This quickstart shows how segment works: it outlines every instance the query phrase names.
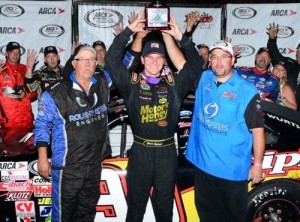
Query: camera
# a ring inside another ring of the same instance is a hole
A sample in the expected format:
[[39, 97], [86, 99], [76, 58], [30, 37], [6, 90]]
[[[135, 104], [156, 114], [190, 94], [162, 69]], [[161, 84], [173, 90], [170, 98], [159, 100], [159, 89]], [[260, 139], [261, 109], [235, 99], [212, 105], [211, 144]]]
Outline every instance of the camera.
[[161, 1], [154, 1], [154, 2], [149, 5], [150, 6], [145, 7], [145, 20], [146, 18], [145, 29], [148, 30], [169, 30], [170, 28], [168, 22], [169, 24], [170, 18], [170, 10], [168, 6], [163, 5]]

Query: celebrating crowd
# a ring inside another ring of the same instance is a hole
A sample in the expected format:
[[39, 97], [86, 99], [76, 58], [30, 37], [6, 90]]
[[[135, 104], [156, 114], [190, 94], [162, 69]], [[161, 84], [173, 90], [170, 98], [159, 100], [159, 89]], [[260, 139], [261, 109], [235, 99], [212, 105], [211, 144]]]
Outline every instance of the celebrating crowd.
[[[126, 221], [130, 222], [143, 221], [149, 195], [152, 202], [156, 221], [172, 222], [173, 213], [174, 191], [178, 161], [174, 138], [180, 106], [190, 89], [194, 88], [195, 102], [191, 131], [187, 147], [186, 157], [195, 167], [195, 203], [201, 222], [212, 222], [216, 221], [241, 222], [246, 221], [246, 208], [248, 183], [257, 184], [264, 179], [262, 168], [265, 142], [263, 113], [260, 108], [261, 99], [295, 110], [299, 110], [300, 98], [300, 43], [297, 47], [296, 59], [281, 56], [277, 44], [278, 24], [270, 24], [267, 31], [269, 37], [267, 45], [260, 48], [256, 53], [254, 66], [240, 67], [235, 66], [239, 53], [228, 40], [219, 40], [209, 47], [203, 42], [196, 45], [193, 41], [193, 32], [198, 24], [197, 14], [191, 13], [186, 16], [187, 29], [183, 33], [172, 16], [169, 22], [169, 29], [155, 30], [144, 30], [144, 10], [137, 14], [131, 13], [127, 28], [120, 23], [114, 29], [116, 36], [108, 50], [104, 42], [99, 40], [90, 45], [82, 44], [74, 44], [72, 55], [66, 64], [60, 64], [59, 54], [55, 46], [44, 46], [44, 65], [40, 68], [36, 67], [37, 54], [36, 50], [27, 50], [26, 64], [20, 64], [21, 48], [18, 42], [12, 41], [6, 44], [5, 61], [0, 61], [0, 111], [2, 143], [11, 144], [18, 142], [26, 133], [34, 131], [34, 143], [38, 153], [38, 173], [46, 179], [52, 178], [52, 221], [89, 222], [95, 218], [95, 209], [99, 196], [99, 183], [101, 175], [101, 161], [110, 156], [107, 120], [110, 87], [115, 87], [123, 98], [130, 118], [134, 141], [128, 153], [127, 182], [128, 193], [127, 198], [128, 207]], [[31, 105], [38, 100], [38, 108]]]

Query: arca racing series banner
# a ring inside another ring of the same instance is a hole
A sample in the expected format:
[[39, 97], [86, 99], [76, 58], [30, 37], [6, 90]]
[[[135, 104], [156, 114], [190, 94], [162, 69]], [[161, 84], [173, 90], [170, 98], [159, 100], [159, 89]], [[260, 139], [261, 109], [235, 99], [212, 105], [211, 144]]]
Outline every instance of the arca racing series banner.
[[0, 1], [0, 59], [5, 59], [6, 44], [11, 41], [16, 41], [22, 46], [21, 53], [21, 63], [26, 64], [27, 48], [38, 52], [38, 63], [35, 68], [38, 69], [44, 64], [44, 47], [51, 45], [57, 47], [60, 57], [62, 66], [64, 65], [70, 56], [71, 50], [71, 38], [72, 28], [71, 24], [72, 12], [71, 14], [72, 6], [72, 2], [60, 1]]
[[[113, 27], [119, 22], [123, 22], [125, 28], [128, 24], [128, 17], [131, 12], [139, 13], [143, 7], [135, 5], [128, 6], [124, 5], [123, 6], [110, 4], [88, 4], [90, 5], [83, 4], [78, 6], [78, 31], [79, 35], [78, 38], [79, 42], [84, 43], [91, 44], [95, 41], [99, 40], [103, 41], [108, 49], [114, 38], [114, 31]], [[197, 44], [206, 44], [209, 46], [220, 39], [221, 33], [221, 16], [222, 12], [221, 8], [198, 8], [170, 7], [171, 14], [172, 14], [179, 26], [182, 32], [184, 32], [186, 28], [185, 16], [194, 11], [198, 12], [201, 15], [199, 24], [193, 35], [193, 41]]]
[[283, 55], [295, 59], [296, 48], [300, 42], [300, 28], [299, 24], [300, 16], [300, 4], [247, 4], [243, 5], [239, 4], [227, 4], [227, 13], [226, 36], [232, 39], [233, 46], [239, 48], [242, 57], [238, 59], [237, 64], [239, 66], [254, 66], [255, 57], [256, 53], [260, 47], [266, 47], [269, 36], [266, 34], [269, 24], [279, 24], [279, 29], [277, 43], [279, 50]]

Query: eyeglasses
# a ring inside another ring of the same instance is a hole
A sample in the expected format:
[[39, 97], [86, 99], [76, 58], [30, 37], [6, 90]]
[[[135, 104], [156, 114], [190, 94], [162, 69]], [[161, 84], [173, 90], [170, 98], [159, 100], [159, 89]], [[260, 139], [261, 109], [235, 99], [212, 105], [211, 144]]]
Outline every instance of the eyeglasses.
[[77, 59], [73, 59], [75, 60], [82, 63], [88, 62], [91, 63], [95, 63], [96, 61], [96, 59], [94, 58], [75, 58]]
[[229, 58], [233, 58], [232, 57], [231, 55], [223, 54], [219, 56], [213, 55], [210, 56], [210, 60], [213, 60], [214, 61], [218, 59], [224, 60]]

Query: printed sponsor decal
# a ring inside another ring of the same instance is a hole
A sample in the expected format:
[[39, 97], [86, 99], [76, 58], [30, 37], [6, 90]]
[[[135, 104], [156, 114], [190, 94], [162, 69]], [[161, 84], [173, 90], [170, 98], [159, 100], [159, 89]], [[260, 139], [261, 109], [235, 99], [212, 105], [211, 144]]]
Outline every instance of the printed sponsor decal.
[[90, 11], [85, 14], [84, 19], [86, 23], [92, 26], [102, 28], [108, 28], [113, 27], [118, 23], [123, 22], [123, 18], [122, 14], [115, 10], [102, 8], [103, 9], [95, 9]]
[[16, 201], [15, 204], [15, 209], [17, 217], [33, 217], [35, 216], [35, 212], [34, 201]]
[[29, 180], [29, 171], [27, 170], [8, 170], [4, 171], [1, 171], [1, 181], [12, 181], [25, 180]]
[[40, 176], [34, 176], [33, 180], [31, 181], [33, 181], [33, 185], [51, 185], [51, 181], [52, 179], [50, 176], [50, 180], [48, 180]]
[[296, 15], [297, 13], [296, 11], [292, 10], [285, 9], [277, 10], [279, 9], [276, 9], [272, 10], [270, 17], [271, 16], [278, 16], [280, 17], [285, 16], [289, 16]]
[[232, 35], [253, 35], [257, 33], [257, 31], [253, 29], [248, 28], [244, 29], [240, 28], [235, 28], [232, 33]]
[[61, 26], [54, 24], [51, 24], [43, 26], [39, 29], [39, 33], [44, 36], [47, 37], [53, 38], [54, 37], [58, 37], [64, 34], [65, 33], [65, 29]]
[[157, 125], [161, 127], [166, 127], [168, 124], [169, 123], [165, 120], [161, 120], [157, 122]]
[[7, 5], [2, 5], [0, 8], [0, 15], [2, 15], [8, 17], [17, 17], [21, 16], [25, 12], [24, 8], [19, 5], [15, 4], [5, 4]]
[[281, 176], [285, 175], [291, 170], [300, 170], [300, 150], [299, 148], [299, 152], [292, 152], [282, 153], [275, 151], [269, 150], [265, 152], [263, 164], [263, 169], [266, 176]]
[[47, 217], [51, 216], [52, 208], [51, 206], [39, 206], [40, 217]]
[[[168, 103], [164, 103], [166, 104], [162, 104], [154, 106], [147, 105], [141, 106], [140, 115], [142, 125], [144, 123], [156, 122], [161, 126], [166, 126], [164, 121], [166, 118], [168, 111]], [[163, 122], [160, 122], [161, 121]], [[161, 124], [163, 125], [160, 125]]]
[[256, 16], [257, 12], [256, 10], [250, 7], [238, 7], [240, 8], [236, 8], [232, 11], [232, 15], [235, 17], [239, 19], [250, 19]]
[[234, 46], [234, 48], [237, 48], [240, 53], [241, 58], [242, 57], [245, 57], [253, 55], [255, 52], [255, 48], [252, 46], [245, 44], [242, 44]]
[[61, 8], [49, 7], [42, 7], [44, 8], [40, 8], [38, 12], [39, 15], [43, 14], [44, 15], [50, 15], [61, 14], [65, 12], [65, 10]]
[[278, 29], [278, 33], [277, 37], [280, 38], [286, 38], [291, 37], [295, 33], [294, 29], [288, 26], [279, 26]]
[[190, 127], [191, 127], [191, 122], [179, 122], [178, 125], [179, 128]]
[[27, 180], [29, 181], [19, 182], [14, 181], [2, 182], [0, 184], [0, 191], [32, 191], [32, 182], [31, 180]]
[[17, 217], [17, 222], [36, 222], [36, 218], [34, 217]]
[[33, 185], [34, 196], [37, 197], [51, 197], [51, 185], [35, 185], [34, 187]]
[[40, 198], [38, 199], [38, 203], [36, 204], [41, 205], [51, 205], [52, 203], [52, 198], [48, 197], [44, 197], [46, 198]]
[[0, 162], [0, 168], [1, 172], [3, 170], [27, 170], [28, 168], [28, 162], [26, 161], [21, 161], [19, 162]]
[[30, 199], [32, 195], [32, 191], [11, 191], [6, 194], [7, 195], [5, 199], [5, 201], [25, 201], [30, 200]]
[[278, 49], [281, 55], [282, 54], [288, 54], [295, 53], [295, 50], [290, 48], [280, 48]]
[[28, 169], [32, 174], [39, 175], [37, 168], [37, 160], [33, 160], [35, 161], [30, 162], [28, 166]]
[[3, 27], [4, 26], [0, 27], [0, 34], [19, 34], [25, 32], [25, 29], [20, 27], [9, 27], [7, 26]]
[[181, 117], [186, 116], [191, 116], [192, 114], [192, 112], [188, 110], [182, 110], [181, 112], [180, 110], [180, 115]]
[[267, 113], [267, 116], [268, 118], [277, 120], [278, 122], [282, 122], [291, 126], [292, 127], [297, 128], [295, 129], [300, 129], [300, 125], [296, 124], [298, 123], [293, 123], [295, 122], [282, 118], [284, 117], [278, 117], [280, 116], [273, 115], [269, 113]]

